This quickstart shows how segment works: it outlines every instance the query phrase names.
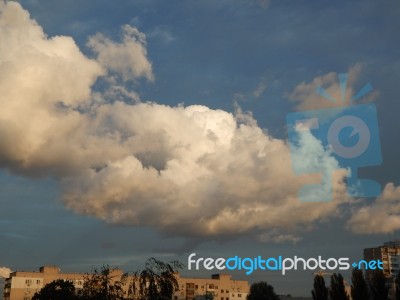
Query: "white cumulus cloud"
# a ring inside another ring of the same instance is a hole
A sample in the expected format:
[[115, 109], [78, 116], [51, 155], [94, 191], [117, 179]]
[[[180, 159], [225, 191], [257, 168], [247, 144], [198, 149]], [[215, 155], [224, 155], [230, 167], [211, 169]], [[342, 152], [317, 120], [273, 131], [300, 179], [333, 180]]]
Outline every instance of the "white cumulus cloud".
[[266, 79], [262, 79], [259, 83], [256, 88], [252, 93], [252, 94], [255, 98], [259, 98], [265, 91], [266, 90], [268, 85]]
[[[296, 104], [295, 108], [300, 111], [307, 110], [312, 110], [347, 106], [351, 105], [350, 100], [358, 91], [353, 89], [354, 84], [357, 80], [362, 70], [362, 64], [356, 64], [348, 70], [348, 80], [345, 95], [345, 101], [341, 102], [342, 97], [341, 90], [338, 78], [338, 73], [333, 72], [320, 76], [316, 77], [310, 82], [304, 82], [300, 84], [290, 93], [288, 95], [289, 100]], [[319, 87], [323, 87], [330, 96], [337, 101], [333, 102], [324, 98], [315, 91]], [[370, 101], [377, 97], [378, 91], [374, 91], [365, 97], [364, 101]]]
[[[108, 107], [102, 107], [98, 117], [100, 121], [105, 120], [113, 125], [114, 130], [124, 130], [123, 146], [130, 150], [130, 154], [106, 163], [100, 170], [88, 169], [83, 175], [63, 180], [65, 191], [64, 200], [67, 206], [80, 213], [94, 215], [108, 222], [112, 222], [152, 226], [171, 233], [207, 235], [232, 234], [249, 231], [258, 227], [266, 229], [279, 226], [293, 229], [333, 214], [336, 210], [339, 201], [315, 205], [315, 203], [301, 203], [298, 199], [297, 194], [300, 187], [311, 179], [293, 175], [289, 150], [285, 142], [269, 136], [254, 123], [238, 125], [234, 115], [221, 110], [212, 110], [204, 106], [172, 107], [155, 104], [140, 104], [133, 106], [128, 106], [122, 103], [117, 103]], [[343, 194], [343, 184], [339, 179], [334, 186], [336, 194]]]
[[130, 25], [124, 25], [122, 28], [123, 34], [121, 43], [115, 42], [100, 33], [97, 34], [89, 39], [88, 45], [97, 55], [97, 59], [101, 65], [111, 71], [117, 72], [122, 75], [124, 81], [133, 80], [142, 77], [152, 80], [155, 78], [152, 72], [152, 66], [147, 58], [146, 41], [146, 35]]
[[[117, 84], [104, 92], [92, 91], [93, 83], [107, 73], [118, 73], [126, 81], [142, 77], [152, 80], [151, 64], [147, 58], [145, 36], [134, 27], [124, 26], [122, 42], [115, 42], [100, 34], [90, 38], [89, 45], [96, 54], [95, 60], [84, 56], [71, 37], [47, 37], [41, 28], [17, 2], [0, 3], [0, 98], [0, 166], [16, 173], [27, 176], [52, 176], [60, 181], [63, 192], [62, 200], [67, 207], [78, 213], [94, 216], [111, 223], [148, 226], [166, 234], [188, 236], [214, 236], [253, 233], [259, 235], [260, 240], [271, 240], [275, 241], [298, 240], [296, 234], [309, 229], [317, 222], [338, 214], [342, 203], [347, 201], [342, 173], [332, 178], [333, 201], [324, 203], [305, 203], [298, 200], [298, 191], [303, 184], [319, 182], [321, 174], [297, 176], [293, 173], [289, 148], [284, 140], [276, 139], [263, 130], [251, 116], [238, 109], [235, 114], [198, 105], [173, 107], [154, 103], [141, 103], [137, 93]], [[329, 153], [309, 136], [310, 142], [306, 144], [304, 160], [318, 157], [323, 166], [323, 172], [333, 171], [336, 166]]]
[[0, 278], [9, 278], [10, 272], [11, 274], [12, 270], [6, 267], [0, 267]]
[[364, 205], [360, 208], [354, 211], [351, 218], [348, 222], [348, 226], [354, 233], [363, 234], [383, 234], [392, 233], [400, 229], [400, 186], [396, 186], [392, 183], [388, 183], [384, 189], [381, 196], [377, 198], [373, 204]]

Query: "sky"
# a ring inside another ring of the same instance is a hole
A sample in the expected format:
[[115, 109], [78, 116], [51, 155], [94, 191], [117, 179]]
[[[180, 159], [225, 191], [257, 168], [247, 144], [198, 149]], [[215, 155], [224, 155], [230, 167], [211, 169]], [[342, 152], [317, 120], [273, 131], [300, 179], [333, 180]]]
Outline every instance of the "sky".
[[[348, 257], [352, 260], [361, 259], [363, 248], [376, 246], [397, 238], [400, 227], [400, 163], [398, 83], [400, 79], [400, 60], [398, 32], [400, 25], [400, 5], [397, 1], [232, 0], [170, 1], [154, 0], [120, 1], [22, 0], [0, 2], [0, 86], [0, 267], [16, 270], [32, 270], [46, 264], [55, 264], [65, 271], [88, 272], [94, 266], [109, 264], [130, 272], [142, 267], [145, 259], [152, 256], [165, 260], [177, 259], [186, 264], [189, 253], [194, 252], [203, 257], [258, 256]], [[285, 116], [294, 112], [336, 108], [373, 103], [376, 107], [382, 162], [360, 168], [358, 176], [375, 180], [383, 189], [378, 197], [350, 197], [347, 192], [346, 173], [330, 150], [308, 132], [303, 135], [297, 152], [291, 153]], [[285, 276], [272, 272], [257, 271], [248, 277], [239, 271], [233, 276], [254, 282], [265, 279], [279, 293], [309, 296], [312, 288], [311, 271], [296, 271]], [[299, 191], [305, 184], [319, 181], [318, 174], [295, 174], [298, 161], [302, 173], [310, 169], [331, 177], [332, 187], [323, 185], [323, 192], [332, 193], [331, 201], [306, 203], [299, 200]], [[346, 103], [330, 102], [315, 92], [320, 85], [337, 100], [341, 97], [339, 78], [340, 73], [348, 73]], [[352, 103], [347, 101], [369, 82], [374, 90]], [[211, 272], [182, 270], [184, 275], [209, 276]]]

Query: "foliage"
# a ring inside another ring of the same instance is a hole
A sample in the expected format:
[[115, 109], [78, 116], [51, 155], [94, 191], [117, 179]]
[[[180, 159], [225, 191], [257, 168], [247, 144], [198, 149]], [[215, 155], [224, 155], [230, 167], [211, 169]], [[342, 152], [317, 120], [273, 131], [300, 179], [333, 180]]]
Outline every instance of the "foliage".
[[84, 279], [83, 292], [83, 299], [88, 300], [120, 300], [124, 299], [124, 287], [126, 283], [128, 275], [126, 273], [122, 274], [120, 270], [116, 269], [111, 269], [108, 265], [102, 267], [100, 271], [95, 268], [93, 274], [87, 274]]
[[213, 292], [206, 292], [206, 294], [205, 299], [208, 300], [214, 300], [215, 296]]
[[174, 261], [167, 263], [158, 260], [154, 258], [151, 258], [146, 261], [144, 270], [135, 271], [134, 276], [135, 279], [132, 283], [130, 289], [130, 293], [135, 299], [142, 300], [152, 299], [153, 300], [170, 300], [175, 292], [179, 290], [179, 285], [175, 275], [183, 266], [180, 262]]
[[389, 287], [386, 285], [386, 278], [382, 270], [376, 270], [373, 271], [369, 281], [369, 284], [372, 300], [387, 300], [388, 298]]
[[351, 294], [352, 300], [364, 300], [369, 299], [368, 286], [363, 274], [363, 271], [359, 269], [353, 269], [352, 274], [352, 279]]
[[399, 272], [396, 276], [395, 283], [395, 291], [396, 289], [395, 298], [396, 300], [400, 300], [400, 274]]
[[63, 280], [62, 279], [58, 279], [46, 285], [38, 292], [33, 296], [32, 300], [67, 300], [78, 299], [75, 295], [75, 288], [72, 282]]
[[328, 290], [326, 286], [325, 285], [325, 281], [322, 275], [316, 275], [314, 278], [314, 285], [313, 283], [314, 288], [312, 291], [312, 296], [314, 300], [328, 300]]
[[334, 273], [331, 277], [329, 294], [331, 300], [349, 300], [349, 297], [345, 289], [344, 279], [340, 273], [338, 274]]
[[267, 282], [261, 281], [262, 282], [255, 283], [251, 285], [249, 295], [248, 293], [247, 300], [279, 300], [279, 297], [275, 294], [274, 289], [271, 285], [267, 284]]

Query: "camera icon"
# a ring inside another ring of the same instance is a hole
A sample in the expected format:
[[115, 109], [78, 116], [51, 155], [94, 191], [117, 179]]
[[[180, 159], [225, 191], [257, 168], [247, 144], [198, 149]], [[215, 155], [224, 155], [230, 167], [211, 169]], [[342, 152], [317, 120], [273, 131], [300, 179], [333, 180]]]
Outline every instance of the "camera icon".
[[[302, 147], [307, 147], [306, 139], [315, 141], [336, 160], [334, 166], [339, 169], [347, 169], [347, 193], [353, 197], [378, 197], [381, 192], [381, 185], [374, 180], [358, 178], [358, 169], [362, 167], [375, 166], [382, 163], [382, 159], [376, 106], [370, 103], [336, 108], [291, 113], [286, 116], [288, 135], [288, 141], [290, 145], [293, 171], [297, 174], [311, 174], [318, 173], [322, 175], [322, 181], [318, 184], [311, 184], [303, 186], [299, 192], [300, 200], [305, 202], [332, 201], [332, 179], [331, 168], [327, 168], [322, 161], [312, 158], [311, 160], [305, 156]], [[355, 100], [371, 90], [370, 84], [363, 89], [351, 100]], [[340, 75], [342, 90], [346, 88], [345, 80], [348, 76]], [[318, 92], [329, 99], [324, 91], [319, 87]], [[346, 93], [342, 92], [343, 98]]]

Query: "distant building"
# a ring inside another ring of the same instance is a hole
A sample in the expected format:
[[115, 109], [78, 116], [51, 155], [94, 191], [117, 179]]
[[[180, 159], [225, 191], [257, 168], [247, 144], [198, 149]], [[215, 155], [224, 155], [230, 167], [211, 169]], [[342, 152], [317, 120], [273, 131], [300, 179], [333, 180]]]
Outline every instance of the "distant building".
[[177, 277], [179, 284], [180, 291], [174, 294], [174, 300], [205, 300], [207, 295], [212, 295], [214, 300], [245, 300], [249, 291], [249, 286], [248, 281], [242, 280], [232, 280], [231, 275], [225, 274], [214, 274], [211, 279], [199, 278], [189, 278]]
[[[179, 290], [173, 296], [172, 300], [203, 300], [208, 299], [207, 295], [212, 296], [214, 300], [245, 300], [249, 291], [249, 286], [248, 281], [242, 280], [233, 280], [229, 274], [216, 274], [209, 278], [185, 278], [177, 274], [176, 276], [179, 286]], [[74, 284], [77, 294], [82, 292], [85, 274], [79, 273], [62, 273], [58, 267], [54, 266], [45, 266], [40, 268], [38, 272], [17, 271], [10, 274], [10, 277], [5, 280], [3, 295], [3, 300], [31, 300], [35, 293], [41, 290], [47, 284], [58, 279], [70, 281]], [[116, 279], [121, 278], [123, 272], [120, 270], [116, 270], [113, 275]], [[132, 281], [133, 277], [129, 275], [128, 282]], [[126, 295], [128, 295], [128, 283], [126, 289]]]
[[[389, 295], [389, 299], [394, 299], [395, 291], [395, 286], [394, 282], [395, 278], [400, 272], [400, 241], [391, 241], [385, 243], [381, 246], [373, 248], [368, 248], [364, 249], [364, 260], [368, 261], [373, 260], [379, 260], [383, 262], [383, 271], [387, 279], [387, 284], [390, 288]], [[371, 270], [367, 270], [366, 274], [367, 278], [371, 274]]]
[[374, 248], [368, 248], [364, 249], [364, 259], [367, 261], [380, 259], [383, 263], [384, 273], [387, 277], [392, 277], [397, 275], [400, 271], [400, 241], [393, 241], [385, 243], [381, 246]]
[[74, 285], [77, 291], [82, 290], [83, 284], [84, 274], [74, 273], [61, 273], [59, 268], [55, 266], [44, 266], [39, 269], [39, 272], [32, 272], [18, 271], [11, 273], [9, 278], [5, 279], [5, 283], [3, 293], [3, 300], [30, 300], [36, 292], [40, 291], [45, 285], [55, 280], [60, 279], [71, 281]]

